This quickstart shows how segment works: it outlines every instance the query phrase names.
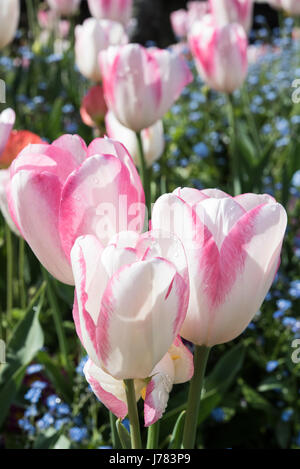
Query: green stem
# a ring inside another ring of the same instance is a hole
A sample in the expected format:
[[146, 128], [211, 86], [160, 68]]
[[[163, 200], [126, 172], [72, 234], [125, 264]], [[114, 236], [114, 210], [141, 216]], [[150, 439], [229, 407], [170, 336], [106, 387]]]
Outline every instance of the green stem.
[[12, 235], [9, 227], [6, 223], [5, 228], [6, 239], [7, 261], [7, 303], [6, 302], [7, 310], [7, 323], [10, 324], [12, 318], [13, 296], [13, 254], [12, 239]]
[[20, 300], [21, 308], [25, 310], [26, 304], [26, 294], [24, 278], [24, 269], [25, 249], [25, 244], [24, 240], [21, 236], [19, 239], [19, 263], [18, 267], [19, 271], [19, 282]]
[[159, 441], [159, 437], [160, 421], [158, 421], [152, 425], [148, 428], [147, 445], [147, 449], [158, 449]]
[[236, 125], [233, 98], [231, 94], [228, 94], [228, 115], [230, 130], [230, 154], [232, 171], [233, 187], [233, 195], [235, 196], [240, 194], [241, 192], [240, 169], [239, 162], [239, 157], [237, 149], [236, 138]]
[[113, 449], [117, 449], [121, 448], [121, 445], [117, 430], [116, 425], [117, 418], [114, 415], [110, 410], [109, 415], [111, 429], [111, 433], [112, 443]]
[[138, 414], [136, 399], [134, 383], [134, 379], [125, 379], [124, 384], [126, 393], [128, 410], [128, 415], [130, 423], [130, 429], [131, 443], [132, 449], [142, 449], [142, 445], [140, 432], [140, 428]]
[[42, 271], [44, 279], [47, 283], [47, 294], [53, 316], [55, 326], [61, 354], [62, 359], [62, 363], [64, 367], [67, 371], [70, 377], [72, 373], [70, 365], [68, 358], [67, 347], [67, 342], [63, 327], [62, 317], [60, 312], [55, 294], [53, 289], [52, 280], [50, 276], [44, 267], [42, 267]]
[[[141, 132], [137, 132], [136, 134], [138, 145], [139, 155], [139, 159], [140, 163], [139, 166], [142, 183], [144, 188], [145, 194], [146, 207], [148, 212], [148, 219], [150, 218], [151, 214], [151, 189], [150, 184], [149, 171], [147, 167], [145, 158], [144, 154], [143, 145], [141, 134]], [[147, 222], [147, 226], [146, 229], [148, 229], [148, 221], [146, 216], [146, 218], [145, 225]]]
[[26, 0], [26, 4], [28, 23], [29, 29], [32, 35], [33, 41], [36, 37], [35, 18], [35, 9], [32, 0]]
[[201, 393], [204, 381], [205, 371], [210, 350], [211, 349], [205, 346], [196, 346], [194, 354], [194, 375], [190, 384], [184, 429], [182, 447], [185, 449], [193, 449], [195, 445], [197, 428], [201, 397]]
[[244, 110], [248, 124], [249, 129], [251, 130], [252, 137], [255, 143], [256, 148], [260, 156], [261, 152], [262, 154], [262, 149], [259, 135], [256, 123], [252, 113], [250, 109], [250, 104], [249, 95], [248, 91], [247, 84], [244, 84], [244, 86], [242, 90], [243, 98], [244, 103], [243, 104]]

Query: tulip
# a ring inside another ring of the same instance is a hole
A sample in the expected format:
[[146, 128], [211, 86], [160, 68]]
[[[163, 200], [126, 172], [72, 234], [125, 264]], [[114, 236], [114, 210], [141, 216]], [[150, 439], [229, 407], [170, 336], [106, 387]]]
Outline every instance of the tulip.
[[188, 14], [186, 10], [182, 9], [171, 12], [170, 19], [173, 31], [176, 37], [180, 38], [184, 38], [187, 36], [188, 30], [187, 24], [188, 20]]
[[10, 184], [8, 190], [9, 204], [12, 217], [26, 241], [45, 268], [57, 279], [68, 284], [74, 283], [70, 260], [70, 252], [77, 237], [86, 234], [96, 234], [104, 245], [113, 234], [124, 229], [141, 230], [144, 222], [144, 195], [139, 176], [130, 156], [121, 143], [108, 139], [96, 139], [87, 148], [83, 140], [78, 136], [64, 135], [50, 145], [29, 145], [19, 154], [10, 167]]
[[281, 4], [282, 8], [290, 14], [293, 15], [300, 15], [300, 5], [299, 0], [281, 0]]
[[[92, 87], [83, 98], [81, 107], [80, 112], [82, 120], [87, 126], [94, 127], [102, 128], [104, 122], [104, 118], [107, 111], [107, 107], [105, 101], [103, 93], [103, 87], [99, 85]], [[109, 136], [113, 138], [110, 134]]]
[[198, 70], [204, 81], [212, 88], [220, 92], [231, 93], [242, 85], [247, 75], [247, 38], [244, 29], [239, 25], [234, 23], [221, 27], [216, 26], [213, 21], [211, 16], [207, 15], [200, 21], [194, 24], [189, 40], [192, 53], [195, 59]]
[[114, 236], [106, 247], [94, 236], [88, 234], [77, 239], [71, 252], [71, 258], [76, 290], [73, 313], [77, 333], [87, 353], [96, 366], [100, 367], [117, 380], [138, 379], [145, 379], [150, 376], [153, 369], [167, 352], [176, 337], [185, 317], [189, 294], [185, 254], [181, 243], [171, 235], [165, 238], [161, 233], [150, 232], [143, 235], [130, 231], [126, 231]]
[[82, 75], [91, 80], [97, 82], [101, 82], [101, 74], [98, 61], [99, 52], [106, 49], [111, 45], [125, 44], [129, 41], [121, 24], [108, 20], [98, 20], [94, 18], [89, 18], [80, 25], [76, 26], [75, 31], [75, 49], [76, 63]]
[[[165, 145], [163, 124], [161, 119], [149, 128], [145, 129], [141, 132], [145, 160], [149, 168], [155, 161], [160, 158], [164, 150]], [[111, 138], [118, 138], [124, 145], [132, 157], [136, 165], [140, 165], [139, 157], [139, 153], [136, 134], [132, 131], [120, 123], [111, 111], [107, 113], [105, 120], [107, 134]]]
[[78, 10], [81, 0], [47, 0], [49, 7], [54, 11], [60, 15], [62, 15], [69, 16], [74, 14]]
[[170, 51], [155, 48], [147, 49], [137, 44], [131, 44], [120, 47], [112, 47], [99, 54], [100, 65], [102, 73], [105, 98], [109, 108], [123, 125], [136, 132], [151, 126], [163, 116], [179, 96], [183, 88], [192, 81], [192, 74], [183, 58]]
[[0, 114], [0, 164], [2, 167], [2, 154], [9, 138], [12, 129], [14, 125], [16, 116], [14, 111], [10, 108], [8, 108], [1, 113]]
[[12, 41], [15, 35], [18, 26], [20, 14], [20, 4], [19, 0], [2, 0], [1, 4], [0, 13], [0, 49], [4, 48], [7, 45]]
[[[0, 167], [8, 167], [22, 149], [31, 143], [42, 143], [40, 137], [33, 133], [28, 131], [21, 131], [11, 131], [3, 151], [0, 150]], [[0, 169], [0, 209], [7, 223], [12, 231], [19, 237], [20, 233], [10, 214], [8, 205], [7, 190], [10, 178], [8, 169]], [[14, 110], [8, 109], [2, 113], [2, 117], [6, 113], [6, 120], [10, 121], [10, 124], [7, 124], [7, 131], [12, 128], [15, 118]], [[5, 132], [6, 136], [7, 132]]]
[[188, 11], [188, 27], [189, 31], [190, 29], [195, 22], [202, 19], [206, 14], [210, 13], [210, 5], [208, 1], [192, 1], [187, 3]]
[[125, 26], [127, 25], [131, 17], [132, 13], [132, 0], [88, 0], [88, 4], [90, 12], [92, 16], [98, 19], [107, 19], [119, 22]]
[[152, 229], [169, 230], [181, 239], [187, 254], [191, 293], [187, 315], [180, 333], [186, 339], [197, 345], [209, 347], [232, 340], [242, 333], [259, 309], [272, 283], [279, 264], [281, 248], [287, 222], [287, 216], [284, 208], [268, 195], [244, 194], [233, 198], [218, 190], [199, 190], [183, 188], [178, 189], [172, 194], [166, 194], [159, 198], [153, 207]]
[[253, 8], [254, 4], [253, 0], [210, 0], [210, 4], [211, 12], [215, 22], [220, 27], [225, 26], [231, 23], [238, 23], [244, 28], [246, 32], [249, 32], [252, 24], [253, 14]]
[[20, 235], [19, 231], [14, 222], [10, 214], [9, 210], [7, 197], [7, 193], [6, 193], [9, 182], [9, 170], [0, 170], [0, 210], [6, 222], [11, 230], [12, 231], [18, 236]]
[[[167, 405], [170, 393], [174, 384], [183, 383], [190, 380], [193, 374], [193, 356], [189, 351], [182, 343], [179, 337], [177, 337], [166, 354], [154, 368], [147, 380], [135, 380], [135, 390], [137, 402], [141, 397], [145, 400], [144, 407], [145, 427], [153, 424], [162, 417]], [[122, 381], [114, 378], [101, 368], [97, 366], [89, 359], [84, 368], [84, 374], [94, 393], [103, 404], [120, 419], [124, 419], [128, 412], [125, 390]]]

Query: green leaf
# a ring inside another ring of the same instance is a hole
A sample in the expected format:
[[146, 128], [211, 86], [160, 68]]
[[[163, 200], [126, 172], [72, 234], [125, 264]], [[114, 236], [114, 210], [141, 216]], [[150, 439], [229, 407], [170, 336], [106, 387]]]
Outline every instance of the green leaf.
[[46, 373], [57, 392], [67, 403], [72, 403], [73, 396], [72, 383], [70, 383], [67, 377], [62, 374], [57, 364], [46, 352], [40, 351], [37, 356], [38, 362], [44, 365]]
[[7, 362], [0, 371], [0, 426], [1, 426], [20, 387], [27, 367], [33, 359], [38, 351], [42, 348], [44, 341], [43, 332], [39, 322], [39, 316], [43, 302], [44, 296], [42, 293], [38, 307], [34, 307], [28, 311], [24, 318], [19, 323], [14, 331], [7, 348], [7, 354], [6, 358]]
[[245, 348], [242, 342], [227, 351], [223, 356], [216, 365], [214, 369], [208, 376], [205, 381], [205, 394], [219, 393], [224, 394], [229, 388], [238, 374], [242, 367], [245, 356]]
[[123, 449], [131, 449], [131, 440], [129, 432], [127, 430], [122, 423], [120, 419], [119, 418], [116, 422], [116, 426], [121, 443]]
[[49, 428], [42, 434], [38, 435], [34, 443], [33, 448], [34, 449], [52, 449], [58, 442], [61, 436], [61, 431], [58, 431], [53, 428]]
[[180, 413], [180, 414], [178, 418], [174, 427], [169, 446], [170, 449], [178, 449], [182, 446], [181, 445], [183, 434], [184, 424], [186, 411], [185, 410]]
[[249, 406], [255, 409], [262, 410], [266, 412], [267, 413], [271, 413], [273, 412], [273, 408], [271, 404], [255, 390], [246, 384], [245, 382], [241, 381], [242, 384], [241, 387], [242, 392]]

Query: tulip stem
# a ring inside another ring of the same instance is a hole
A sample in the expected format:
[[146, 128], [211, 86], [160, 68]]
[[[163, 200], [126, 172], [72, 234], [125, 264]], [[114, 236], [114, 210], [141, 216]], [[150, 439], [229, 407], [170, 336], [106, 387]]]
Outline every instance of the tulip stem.
[[147, 449], [158, 449], [159, 441], [159, 436], [160, 422], [159, 420], [156, 422], [148, 428], [147, 443]]
[[21, 236], [19, 239], [19, 263], [18, 267], [19, 273], [19, 282], [20, 300], [21, 308], [25, 310], [26, 304], [26, 295], [24, 279], [24, 262], [25, 248], [25, 244], [24, 240]]
[[136, 132], [136, 134], [138, 145], [139, 159], [140, 163], [139, 165], [140, 173], [145, 194], [145, 198], [146, 206], [148, 213], [148, 219], [147, 220], [147, 215], [146, 217], [145, 224], [147, 224], [146, 229], [147, 231], [148, 227], [148, 220], [149, 219], [151, 215], [151, 191], [149, 173], [146, 163], [144, 152], [142, 139], [141, 134], [141, 132]]
[[12, 318], [13, 296], [13, 254], [12, 239], [12, 235], [9, 227], [7, 223], [5, 225], [6, 244], [7, 260], [7, 273], [6, 271], [7, 277], [7, 316], [6, 320], [7, 324], [10, 324]]
[[109, 415], [111, 430], [112, 445], [113, 449], [117, 449], [121, 448], [121, 445], [120, 440], [118, 434], [116, 425], [117, 419], [114, 414], [110, 411], [109, 410]]
[[241, 187], [240, 172], [239, 157], [237, 149], [236, 136], [237, 135], [236, 124], [234, 106], [233, 96], [230, 94], [228, 94], [228, 115], [230, 135], [230, 154], [232, 171], [233, 187], [233, 195], [235, 196], [241, 194]]
[[52, 284], [52, 280], [50, 276], [44, 267], [42, 267], [42, 271], [44, 279], [47, 285], [47, 294], [51, 309], [53, 317], [57, 335], [60, 350], [61, 354], [62, 364], [68, 373], [69, 377], [71, 377], [72, 373], [70, 366], [70, 363], [68, 359], [67, 346], [67, 342], [63, 327], [62, 317], [61, 316], [57, 301], [53, 288]]
[[190, 383], [186, 415], [184, 428], [182, 448], [187, 449], [193, 449], [195, 445], [200, 405], [201, 397], [201, 393], [204, 381], [205, 371], [210, 350], [211, 349], [205, 346], [196, 346], [194, 354], [194, 375]]
[[135, 390], [134, 383], [134, 379], [125, 379], [124, 384], [126, 393], [128, 410], [128, 414], [130, 425], [130, 429], [131, 443], [132, 449], [142, 449], [142, 445], [140, 431], [140, 427], [137, 407]]

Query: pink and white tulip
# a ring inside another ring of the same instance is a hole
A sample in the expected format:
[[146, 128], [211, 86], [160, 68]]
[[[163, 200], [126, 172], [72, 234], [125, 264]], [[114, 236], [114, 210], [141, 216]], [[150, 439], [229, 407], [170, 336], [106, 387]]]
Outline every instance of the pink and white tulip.
[[0, 170], [0, 210], [6, 222], [11, 230], [12, 231], [18, 236], [20, 235], [19, 231], [14, 222], [10, 214], [9, 208], [8, 205], [7, 193], [7, 189], [10, 179], [9, 170], [5, 169], [4, 170]]
[[88, 0], [88, 4], [90, 12], [92, 16], [98, 19], [107, 19], [119, 22], [126, 27], [132, 15], [132, 8], [133, 4], [132, 0]]
[[[160, 158], [164, 150], [165, 145], [163, 124], [161, 120], [150, 127], [146, 129], [142, 130], [141, 134], [145, 159], [147, 166], [150, 167], [154, 162]], [[107, 134], [111, 138], [117, 138], [126, 148], [132, 157], [137, 167], [140, 163], [139, 158], [139, 152], [136, 134], [131, 130], [121, 124], [111, 111], [107, 113], [105, 120]]]
[[47, 2], [50, 8], [51, 9], [57, 13], [57, 14], [67, 16], [74, 15], [72, 14], [76, 13], [79, 8], [79, 7], [81, 0], [47, 0]]
[[13, 127], [15, 122], [16, 116], [14, 110], [10, 108], [5, 109], [1, 114], [0, 112], [0, 166], [1, 164], [1, 154], [3, 153]]
[[20, 15], [20, 4], [19, 0], [6, 0], [1, 2], [0, 15], [0, 49], [4, 48], [7, 45], [13, 40], [18, 26]]
[[113, 45], [125, 44], [129, 41], [121, 24], [108, 20], [98, 20], [94, 18], [88, 18], [80, 25], [76, 26], [75, 31], [75, 51], [76, 63], [80, 72], [87, 78], [96, 82], [101, 82], [101, 73], [98, 60], [98, 56], [100, 52]]
[[159, 233], [152, 232], [141, 235], [135, 232], [125, 231], [113, 237], [106, 247], [94, 236], [89, 235], [77, 238], [71, 253], [71, 257], [76, 289], [73, 313], [77, 333], [91, 360], [115, 379], [144, 379], [150, 376], [153, 369], [168, 351], [177, 335], [185, 318], [189, 295], [189, 289], [185, 254], [181, 242], [172, 236], [164, 237]]
[[203, 79], [211, 88], [222, 92], [231, 93], [242, 85], [246, 77], [248, 68], [247, 55], [247, 51], [248, 43], [245, 31], [239, 24], [234, 23], [221, 27], [216, 26], [211, 16], [207, 15], [200, 21], [194, 24], [189, 40], [190, 45], [199, 73]]
[[[80, 111], [81, 117], [84, 123], [88, 126], [101, 128], [103, 125], [105, 116], [107, 112], [107, 108], [104, 97], [103, 91], [103, 87], [100, 85], [96, 85], [89, 89], [82, 101]], [[111, 134], [109, 137], [113, 138]], [[120, 141], [122, 139], [117, 139]]]
[[186, 37], [188, 33], [188, 13], [185, 9], [181, 9], [179, 10], [173, 11], [170, 16], [170, 19], [173, 31], [176, 37], [180, 38], [181, 39]]
[[147, 49], [137, 44], [129, 44], [122, 47], [111, 47], [107, 51], [101, 52], [99, 56], [106, 102], [109, 108], [123, 125], [136, 132], [151, 126], [163, 116], [179, 96], [183, 88], [192, 81], [192, 75], [184, 59], [173, 52], [155, 48]]
[[[140, 379], [134, 381], [137, 402], [141, 397], [145, 400], [144, 407], [144, 411], [145, 427], [151, 425], [161, 418], [166, 408], [171, 390], [174, 384], [179, 384], [190, 380], [193, 374], [193, 356], [189, 351], [182, 343], [179, 337], [177, 337], [166, 354], [154, 368], [151, 372], [148, 381]], [[95, 394], [102, 403], [120, 419], [124, 419], [128, 413], [125, 389], [122, 380], [117, 380], [107, 373], [101, 368], [97, 366], [89, 359], [84, 369], [84, 373]]]
[[284, 208], [268, 195], [244, 194], [233, 198], [221, 191], [214, 189], [200, 191], [193, 189], [177, 189], [174, 193], [164, 195], [158, 199], [153, 208], [152, 223], [153, 229], [168, 230], [176, 235], [183, 243], [188, 261], [190, 285], [190, 300], [187, 315], [180, 333], [186, 339], [198, 345], [212, 346], [230, 341], [242, 333], [259, 309], [272, 283], [279, 264], [281, 248], [287, 222], [287, 216]]
[[253, 14], [254, 0], [210, 0], [210, 5], [211, 13], [216, 23], [219, 27], [225, 26], [231, 23], [238, 23], [244, 28], [246, 32], [249, 32], [251, 28], [253, 19]]
[[13, 220], [37, 257], [47, 270], [60, 281], [69, 284], [74, 284], [70, 260], [70, 252], [77, 237], [86, 234], [95, 234], [104, 245], [113, 234], [125, 229], [129, 229], [141, 231], [144, 223], [144, 194], [140, 179], [130, 156], [122, 144], [111, 139], [96, 139], [87, 147], [82, 139], [78, 136], [64, 135], [50, 145], [29, 145], [19, 154], [10, 167], [11, 180], [8, 191], [10, 210]]

